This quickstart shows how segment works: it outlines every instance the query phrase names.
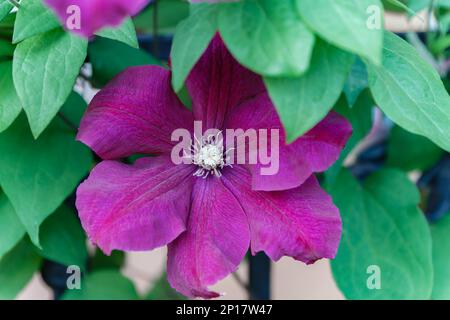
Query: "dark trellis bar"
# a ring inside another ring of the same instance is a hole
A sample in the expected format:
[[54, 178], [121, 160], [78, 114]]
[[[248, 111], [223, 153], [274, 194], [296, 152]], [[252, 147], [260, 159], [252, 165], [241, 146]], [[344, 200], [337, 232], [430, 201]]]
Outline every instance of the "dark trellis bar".
[[253, 300], [270, 300], [271, 296], [271, 262], [269, 258], [263, 253], [259, 253], [255, 256], [250, 256], [249, 263], [249, 298]]

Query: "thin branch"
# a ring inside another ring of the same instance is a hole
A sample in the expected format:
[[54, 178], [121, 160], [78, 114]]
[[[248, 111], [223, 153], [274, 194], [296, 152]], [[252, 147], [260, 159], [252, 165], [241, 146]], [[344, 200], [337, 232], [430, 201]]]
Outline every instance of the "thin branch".
[[245, 283], [243, 279], [235, 272], [235, 273], [232, 274], [232, 275], [234, 278], [242, 288], [248, 292], [250, 292], [250, 288], [249, 284]]
[[9, 2], [17, 8], [20, 8], [20, 3], [16, 0], [9, 0]]

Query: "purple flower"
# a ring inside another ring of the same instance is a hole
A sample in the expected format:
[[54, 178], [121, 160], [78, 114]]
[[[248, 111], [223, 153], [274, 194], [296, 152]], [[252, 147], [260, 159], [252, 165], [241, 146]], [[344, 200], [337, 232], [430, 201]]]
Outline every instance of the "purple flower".
[[[95, 96], [81, 123], [78, 139], [92, 148], [104, 161], [94, 168], [89, 178], [77, 189], [77, 206], [82, 223], [91, 241], [108, 254], [115, 249], [129, 251], [149, 250], [168, 245], [167, 273], [170, 284], [185, 296], [210, 298], [219, 296], [207, 288], [236, 270], [250, 246], [253, 254], [262, 250], [274, 261], [286, 255], [309, 264], [319, 259], [335, 257], [341, 235], [341, 221], [338, 209], [334, 206], [330, 198], [320, 187], [313, 173], [326, 170], [337, 158], [351, 133], [351, 126], [345, 119], [335, 113], [331, 113], [313, 129], [290, 145], [284, 144], [285, 134], [277, 114], [260, 77], [239, 65], [226, 49], [220, 37], [216, 36], [187, 79], [187, 88], [193, 101], [193, 112], [186, 109], [171, 88], [171, 72], [158, 66], [135, 67], [127, 69]], [[176, 143], [171, 141], [171, 134], [175, 129], [184, 128], [192, 132], [194, 120], [201, 120], [204, 128], [233, 129], [277, 129], [281, 130], [280, 165], [278, 175], [260, 175], [260, 165], [236, 165], [219, 168], [221, 176], [210, 175], [206, 179], [192, 175], [202, 168], [194, 164], [174, 165], [169, 154]], [[142, 158], [132, 165], [124, 164], [116, 160], [134, 154], [150, 154], [159, 156]]]
[[116, 26], [120, 24], [125, 17], [138, 13], [150, 0], [44, 0], [48, 6], [54, 10], [64, 26], [72, 31], [85, 37], [89, 37], [101, 29], [108, 26]]

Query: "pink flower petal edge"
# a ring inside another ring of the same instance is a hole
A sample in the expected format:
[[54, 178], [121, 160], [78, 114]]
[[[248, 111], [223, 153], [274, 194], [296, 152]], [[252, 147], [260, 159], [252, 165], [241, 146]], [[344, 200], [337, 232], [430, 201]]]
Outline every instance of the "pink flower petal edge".
[[[150, 0], [43, 0], [56, 14], [64, 26], [75, 33], [85, 37], [91, 37], [98, 31], [106, 27], [114, 27], [120, 25], [127, 16], [131, 16], [137, 14]], [[69, 27], [73, 22], [74, 16], [78, 11], [80, 14], [80, 25], [75, 28]], [[76, 11], [73, 10], [74, 6], [79, 9]]]
[[198, 297], [209, 298], [218, 297], [217, 293], [209, 291], [207, 287], [214, 284], [236, 270], [249, 248], [250, 236], [247, 218], [239, 202], [235, 197], [224, 185], [220, 179], [214, 178], [210, 180], [196, 179], [193, 190], [190, 214], [186, 232], [182, 234], [168, 246], [168, 259], [167, 270], [169, 283], [180, 292], [189, 297]]
[[154, 154], [169, 153], [175, 143], [171, 141], [171, 133], [178, 128], [185, 128], [190, 130], [193, 125], [193, 116], [182, 104], [171, 88], [169, 71], [157, 66], [130, 67], [115, 78], [95, 96], [82, 120], [77, 138], [88, 146], [104, 159], [114, 159], [123, 158], [137, 153], [146, 154]]
[[174, 166], [168, 157], [141, 158], [133, 165], [126, 165], [116, 161], [105, 161], [96, 166], [87, 180], [80, 185], [77, 191], [77, 199], [76, 204], [82, 224], [92, 242], [101, 248], [105, 253], [110, 254], [112, 250], [137, 251], [150, 250], [168, 244], [185, 230], [190, 204], [190, 195], [192, 187], [192, 168], [185, 166]]

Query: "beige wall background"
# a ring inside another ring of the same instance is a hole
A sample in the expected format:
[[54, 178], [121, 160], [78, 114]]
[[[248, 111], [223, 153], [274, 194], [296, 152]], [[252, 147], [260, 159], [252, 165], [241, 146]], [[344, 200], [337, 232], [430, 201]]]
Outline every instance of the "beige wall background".
[[[318, 262], [313, 265], [307, 266], [290, 258], [284, 258], [276, 263], [272, 263], [271, 283], [273, 299], [299, 299], [303, 300], [324, 299], [344, 299], [333, 280], [329, 261], [323, 260]], [[134, 282], [138, 291], [143, 294], [149, 291], [164, 269], [166, 258], [166, 248], [150, 252], [140, 253], [128, 253], [123, 273]], [[404, 16], [387, 12], [385, 21], [387, 29], [397, 32], [402, 32], [410, 30], [424, 30], [426, 25], [426, 14], [421, 14], [410, 21]], [[18, 299], [23, 300], [41, 300], [52, 299], [52, 293], [37, 273], [27, 287], [19, 294]], [[232, 276], [230, 276], [212, 288], [218, 292], [224, 293], [223, 299], [248, 299], [245, 291]], [[244, 261], [240, 266], [237, 272], [242, 279], [247, 282], [248, 266]], [[87, 92], [86, 99], [92, 98], [92, 92]]]

